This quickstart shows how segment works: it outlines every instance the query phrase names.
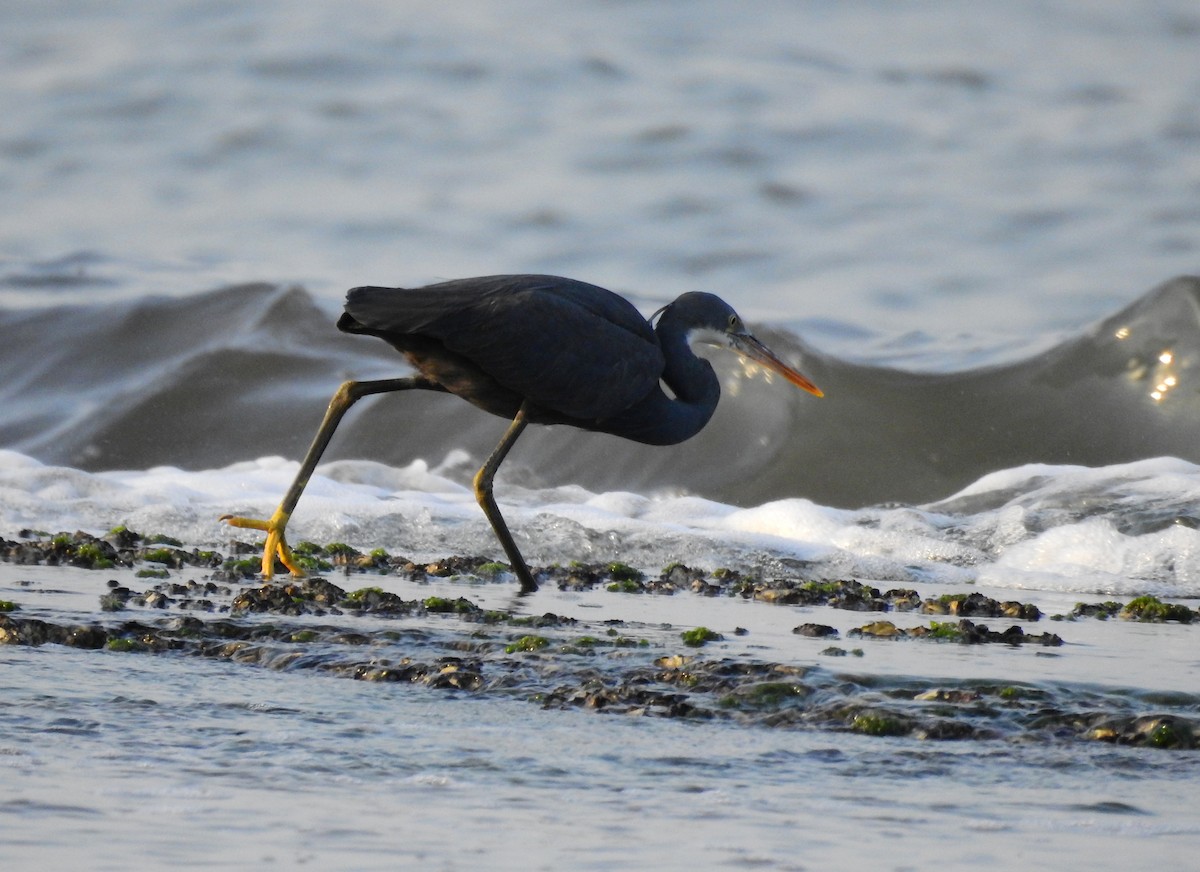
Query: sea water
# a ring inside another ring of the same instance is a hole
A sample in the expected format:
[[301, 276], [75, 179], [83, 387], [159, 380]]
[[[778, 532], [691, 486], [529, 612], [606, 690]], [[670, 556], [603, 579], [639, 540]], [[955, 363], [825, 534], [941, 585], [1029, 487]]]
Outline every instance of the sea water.
[[[0, 738], [7, 774], [0, 843], [16, 865], [86, 863], [92, 867], [304, 865], [309, 868], [595, 868], [835, 868], [870, 860], [889, 870], [949, 865], [1126, 868], [1150, 857], [1186, 858], [1200, 841], [1192, 814], [1200, 779], [1195, 751], [1126, 747], [1043, 732], [948, 742], [706, 719], [669, 720], [540, 706], [534, 691], [469, 693], [331, 677], [317, 670], [46, 645], [3, 648]], [[1045, 468], [998, 474], [955, 500], [993, 499], [997, 507], [955, 516], [932, 506], [846, 511], [796, 500], [744, 510], [694, 497], [654, 498], [616, 493], [521, 491], [501, 503], [536, 565], [546, 553], [591, 561], [628, 560], [652, 573], [667, 561], [834, 578], [849, 577], [916, 588], [926, 597], [964, 589], [1034, 603], [1047, 615], [1069, 613], [1074, 603], [1154, 592], [1176, 602], [1196, 602], [1196, 529], [1180, 526], [1140, 534], [1119, 532], [1119, 518], [1082, 517], [1047, 496], [1093, 492], [1114, 478], [1158, 504], [1194, 487], [1198, 468], [1177, 460], [1101, 471]], [[1062, 635], [1062, 649], [865, 641], [849, 661], [824, 657], [827, 641], [798, 638], [790, 628], [805, 621], [831, 622], [843, 636], [872, 616], [718, 598], [543, 590], [521, 602], [505, 579], [481, 586], [474, 578], [424, 581], [333, 574], [346, 589], [378, 585], [403, 597], [465, 597], [483, 607], [562, 615], [600, 637], [613, 622], [651, 643], [647, 658], [679, 653], [679, 629], [710, 626], [725, 636], [700, 656], [732, 663], [781, 663], [805, 670], [819, 686], [859, 686], [863, 699], [913, 697], [925, 689], [1011, 685], [1046, 695], [1046, 710], [1194, 718], [1200, 711], [1200, 669], [1191, 626], [1090, 620], [1024, 627]], [[214, 520], [224, 507], [266, 512], [294, 466], [283, 462], [241, 464], [222, 470], [94, 473], [51, 467], [9, 452], [2, 477], [6, 529], [36, 520], [54, 529], [99, 529], [114, 520], [227, 550], [231, 536]], [[425, 468], [392, 471], [424, 486], [410, 490], [343, 481], [352, 461], [321, 469], [294, 534], [406, 549], [416, 558], [496, 549], [468, 491]], [[16, 616], [66, 624], [159, 619], [153, 610], [104, 616], [97, 605], [108, 577], [141, 589], [131, 571], [0, 565], [0, 598], [20, 605]], [[348, 633], [422, 633], [420, 621], [325, 617], [297, 626], [341, 627]], [[382, 662], [416, 654], [402, 642], [369, 654]], [[893, 614], [900, 628], [928, 624], [927, 616]], [[1018, 518], [1033, 516], [1047, 529], [1035, 535]], [[181, 570], [174, 579], [204, 578], [203, 571]]]
[[1195, 269], [1200, 175], [1200, 64], [1196, 59], [1197, 12], [1189, 1], [1017, 3], [989, 9], [938, 4], [763, 3], [748, 15], [717, 2], [652, 4], [523, 2], [509, 5], [357, 2], [339, 7], [179, 2], [110, 4], [77, 0], [51, 8], [27, 3], [5, 8], [3, 54], [0, 246], [13, 296], [23, 300], [112, 294], [189, 293], [206, 286], [252, 280], [300, 282], [334, 302], [353, 284], [405, 284], [505, 271], [568, 274], [657, 302], [696, 288], [726, 295], [749, 320], [808, 321], [807, 330], [846, 347], [932, 342], [931, 354], [1043, 337], [1109, 313], [1155, 283]]
[[1163, 770], [1132, 752], [1105, 746], [1078, 747], [1069, 756], [1033, 746], [935, 744], [694, 724], [540, 710], [521, 702], [431, 697], [428, 691], [249, 670], [227, 664], [22, 649], [8, 654], [4, 677], [7, 790], [2, 827], [5, 856], [17, 868], [84, 864], [96, 869], [183, 867], [367, 869], [569, 868], [833, 868], [867, 860], [886, 869], [924, 868], [929, 865], [1052, 868], [1085, 862], [1106, 870], [1138, 865], [1148, 857], [1183, 859], [1193, 851], [1198, 829], [1187, 813], [1195, 797], [1195, 768], [1177, 759]]
[[[653, 575], [670, 563], [918, 588], [924, 596], [975, 588], [1065, 613], [1075, 602], [1153, 594], [1193, 605], [1200, 592], [1197, 284], [1170, 279], [1195, 272], [1200, 223], [1200, 16], [1180, 3], [1013, 3], [989, 9], [941, 4], [508, 4], [13, 4], [0, 13], [0, 193], [0, 400], [0, 535], [129, 527], [226, 551], [221, 513], [270, 514], [338, 381], [399, 372], [391, 350], [332, 331], [343, 289], [502, 272], [563, 273], [625, 292], [647, 313], [687, 289], [717, 291], [828, 392], [820, 402], [722, 365], [723, 405], [709, 431], [685, 447], [648, 452], [556, 428], [525, 436], [497, 482], [499, 501], [531, 563], [623, 561]], [[340, 680], [315, 671], [50, 646], [0, 648], [0, 858], [7, 867], [608, 868], [1127, 867], [1186, 861], [1200, 844], [1196, 753], [1075, 741], [939, 741], [544, 709], [529, 699]], [[1196, 717], [1200, 688], [1192, 626], [1085, 621], [1051, 626], [1068, 643], [1057, 651], [877, 642], [844, 666], [790, 628], [813, 618], [848, 627], [866, 620], [750, 602], [542, 590], [521, 609], [641, 623], [668, 655], [681, 627], [712, 625], [727, 635], [710, 656], [797, 664], [830, 681], [936, 684], [968, 679], [1031, 685], [1076, 705]], [[297, 511], [292, 535], [434, 560], [449, 554], [500, 555], [468, 482], [505, 425], [447, 397], [402, 397], [356, 409]], [[0, 595], [29, 617], [66, 623], [97, 621], [106, 574], [61, 567], [3, 567]], [[456, 580], [437, 592], [511, 604], [507, 587]], [[377, 580], [412, 598], [409, 581]]]

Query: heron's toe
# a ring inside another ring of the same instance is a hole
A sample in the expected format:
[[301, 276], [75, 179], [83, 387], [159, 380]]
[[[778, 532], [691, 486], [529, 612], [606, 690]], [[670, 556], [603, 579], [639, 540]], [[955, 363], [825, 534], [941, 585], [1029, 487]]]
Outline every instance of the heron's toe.
[[232, 515], [223, 515], [218, 520], [223, 523], [236, 527], [248, 529], [254, 529], [266, 531], [270, 529], [270, 521], [266, 520], [250, 518]]
[[285, 566], [294, 577], [304, 577], [306, 573], [297, 563], [291, 550], [286, 541], [285, 532], [290, 515], [278, 509], [271, 518], [266, 520], [230, 515], [222, 516], [219, 521], [238, 528], [262, 530], [267, 533], [262, 560], [262, 576], [269, 580], [274, 576], [275, 563], [276, 557]]

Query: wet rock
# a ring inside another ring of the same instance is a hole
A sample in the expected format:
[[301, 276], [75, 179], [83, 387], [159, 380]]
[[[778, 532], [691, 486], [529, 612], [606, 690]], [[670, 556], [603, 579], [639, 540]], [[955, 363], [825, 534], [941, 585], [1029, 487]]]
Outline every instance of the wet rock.
[[902, 736], [913, 730], [913, 724], [909, 719], [886, 711], [866, 711], [857, 713], [850, 721], [849, 727], [852, 731], [874, 736]]
[[[149, 610], [145, 620], [75, 626], [0, 614], [0, 642], [33, 645], [52, 643], [136, 654], [179, 652], [275, 670], [310, 669], [364, 681], [413, 683], [440, 692], [512, 694], [548, 706], [638, 716], [729, 719], [763, 728], [847, 730], [877, 737], [908, 737], [933, 741], [996, 739], [1059, 741], [1086, 739], [1174, 750], [1195, 747], [1200, 729], [1187, 713], [1129, 713], [1127, 695], [1100, 712], [1097, 694], [1090, 689], [1080, 703], [1064, 697], [1065, 688], [1010, 687], [963, 681], [952, 688], [877, 677], [866, 680], [824, 670], [731, 657], [719, 660], [643, 649], [637, 625], [621, 621], [597, 622], [578, 634], [577, 621], [552, 614], [527, 617], [495, 612], [493, 625], [482, 622], [479, 607], [463, 608], [450, 599], [434, 618], [426, 603], [417, 603], [410, 616], [419, 626], [369, 621], [358, 627], [360, 609], [336, 623], [314, 625], [310, 618], [289, 622], [286, 612], [294, 607], [322, 608], [347, 596], [338, 586], [317, 580], [224, 593], [229, 598], [251, 593], [259, 606], [279, 605], [271, 622], [238, 619], [204, 620], [188, 614]], [[1022, 643], [1037, 638], [1014, 626], [999, 633], [964, 619], [944, 624], [965, 640]], [[185, 599], [209, 592], [209, 582], [167, 587]], [[887, 638], [917, 634], [881, 620], [868, 625]], [[822, 652], [830, 656], [862, 653], [832, 648]], [[513, 631], [489, 636], [496, 624]]]
[[459, 661], [445, 663], [437, 672], [427, 675], [424, 679], [424, 683], [431, 688], [476, 691], [481, 689], [484, 685], [484, 679], [478, 664]]
[[920, 608], [922, 600], [918, 592], [910, 589], [893, 589], [888, 591], [883, 595], [883, 599], [888, 603], [891, 609], [903, 612], [912, 611]]
[[806, 605], [811, 604], [803, 593], [794, 588], [786, 587], [771, 587], [757, 590], [753, 592], [753, 598], [759, 601], [784, 605]]
[[119, 526], [113, 528], [102, 538], [118, 551], [134, 549], [142, 541], [142, 537], [135, 532], [130, 530], [124, 526]]
[[1106, 620], [1115, 616], [1123, 620], [1129, 620], [1154, 623], [1172, 621], [1187, 624], [1197, 620], [1200, 614], [1182, 604], [1166, 603], [1153, 596], [1138, 597], [1126, 604], [1113, 601], [1108, 601], [1097, 603], [1076, 603], [1072, 611], [1065, 615], [1054, 615], [1051, 619], [1056, 621], [1092, 618]]
[[180, 635], [200, 638], [205, 634], [208, 626], [205, 622], [197, 618], [189, 616], [179, 616], [167, 620], [163, 625], [164, 630]]
[[125, 608], [130, 599], [135, 595], [134, 591], [124, 586], [116, 585], [111, 587], [107, 593], [99, 595], [100, 607], [102, 611], [110, 612], [119, 611]]
[[957, 622], [932, 622], [927, 626], [920, 626], [905, 630], [898, 628], [890, 621], [879, 621], [850, 630], [848, 635], [869, 638], [915, 638], [966, 644], [1002, 643], [1011, 645], [1036, 644], [1047, 646], [1061, 646], [1064, 640], [1052, 633], [1028, 634], [1020, 627], [1015, 625], [1003, 631], [992, 631], [987, 626], [964, 619]]
[[577, 623], [576, 619], [548, 612], [537, 616], [515, 617], [510, 620], [512, 625], [542, 629], [543, 628], [562, 626], [570, 626]]
[[765, 602], [787, 605], [803, 605], [808, 606], [825, 605], [835, 608], [854, 611], [887, 611], [891, 606], [887, 599], [875, 588], [854, 580], [824, 581], [799, 581], [787, 579], [775, 579], [767, 582], [743, 582], [740, 589], [742, 596]]
[[69, 631], [48, 622], [30, 618], [17, 618], [8, 613], [0, 613], [0, 644], [35, 646], [61, 641]]
[[[1124, 608], [1120, 602], [1107, 601], [1100, 603], [1077, 603], [1067, 617], [1072, 620], [1079, 617], [1088, 617], [1106, 620], [1118, 614]], [[1064, 616], [1053, 616], [1056, 621]]]
[[477, 556], [473, 557], [448, 557], [434, 563], [423, 566], [424, 574], [440, 577], [448, 577], [466, 575], [474, 575], [480, 567], [493, 562], [485, 558]]
[[882, 639], [892, 639], [902, 637], [906, 634], [891, 621], [881, 620], [850, 630], [848, 635], [852, 636]]
[[964, 616], [1013, 617], [1024, 620], [1037, 620], [1041, 615], [1035, 605], [1016, 602], [1002, 603], [978, 593], [952, 594], [933, 599], [922, 600], [918, 592], [911, 589], [891, 589], [883, 594], [876, 588], [855, 580], [819, 581], [802, 581], [791, 579], [774, 579], [769, 581], [741, 581], [732, 592], [747, 598], [782, 605], [817, 606], [822, 605], [850, 611], [920, 611], [927, 614]]
[[949, 594], [933, 599], [924, 600], [919, 609], [923, 614], [950, 615], [961, 617], [1008, 617], [1024, 620], [1035, 621], [1041, 618], [1040, 610], [1034, 605], [1011, 601], [1000, 602], [977, 592]]
[[724, 708], [759, 709], [778, 709], [786, 705], [800, 702], [812, 694], [812, 689], [801, 683], [788, 681], [763, 681], [740, 684], [718, 700], [718, 705]]
[[128, 559], [121, 556], [111, 543], [81, 531], [73, 533], [59, 533], [52, 537], [29, 542], [15, 543], [4, 551], [4, 558], [21, 564], [70, 565], [84, 568], [105, 569], [121, 565], [130, 565]]
[[1005, 601], [1000, 604], [1001, 614], [1006, 617], [1028, 621], [1038, 621], [1043, 615], [1036, 605], [1017, 602], [1018, 601]]
[[20, 565], [38, 565], [46, 562], [46, 554], [44, 550], [32, 543], [20, 542], [5, 543], [4, 560]]
[[1190, 749], [1196, 746], [1196, 737], [1192, 725], [1180, 719], [1168, 716], [1153, 715], [1136, 718], [1130, 725], [1129, 733], [1140, 739], [1140, 743], [1157, 748], [1178, 749]]
[[409, 614], [418, 609], [419, 605], [417, 601], [405, 600], [397, 595], [383, 590], [377, 587], [365, 588], [342, 595], [341, 599], [336, 599], [337, 594], [332, 591], [325, 591], [319, 594], [316, 601], [325, 602], [336, 601], [341, 608], [364, 613], [402, 615]]
[[1013, 645], [1028, 644], [1037, 644], [1045, 646], [1060, 646], [1064, 643], [1061, 638], [1054, 634], [1044, 633], [1036, 635], [1025, 633], [1021, 627], [1014, 625], [1001, 632], [990, 631], [985, 625], [977, 625], [969, 621], [964, 620], [959, 622], [959, 629], [962, 635], [961, 641], [968, 644], [979, 644], [996, 642]]
[[699, 570], [693, 569], [681, 563], [675, 563], [665, 568], [660, 579], [678, 589], [690, 589], [702, 595], [715, 595], [721, 592], [721, 587], [717, 584], [712, 584], [707, 581], [707, 573]]
[[164, 609], [168, 608], [173, 604], [172, 600], [160, 591], [154, 590], [150, 590], [142, 597], [145, 607]]
[[828, 597], [825, 604], [834, 608], [855, 611], [887, 611], [890, 605], [876, 588], [854, 581], [843, 581], [837, 583], [836, 588]]
[[929, 741], [989, 740], [997, 738], [998, 733], [961, 720], [944, 719], [925, 723], [921, 723], [913, 727], [912, 737]]
[[1085, 736], [1090, 739], [1128, 745], [1140, 745], [1154, 748], [1187, 750], [1197, 747], [1200, 731], [1195, 724], [1178, 717], [1162, 715], [1146, 715], [1135, 717], [1101, 717], [1086, 731]]
[[942, 702], [960, 704], [974, 702], [980, 699], [979, 692], [972, 690], [948, 690], [939, 688], [925, 691], [916, 695], [914, 699], [918, 701], [929, 702]]
[[62, 644], [72, 647], [86, 649], [98, 649], [104, 647], [108, 640], [108, 635], [102, 627], [94, 626], [79, 626], [71, 628], [67, 632], [62, 640]]
[[850, 651], [837, 646], [829, 646], [821, 651], [819, 655], [834, 657], [844, 657], [852, 654], [861, 657], [864, 652], [860, 649], [854, 649]]
[[1142, 596], [1134, 599], [1123, 608], [1117, 616], [1122, 619], [1156, 623], [1172, 621], [1187, 624], [1191, 623], [1196, 615], [1190, 608], [1181, 604], [1165, 603], [1153, 596]]
[[187, 554], [178, 548], [160, 547], [145, 547], [139, 548], [134, 552], [138, 560], [161, 565], [171, 568], [178, 569], [186, 565]]
[[699, 647], [703, 646], [709, 642], [720, 641], [724, 640], [723, 635], [712, 630], [706, 627], [701, 626], [683, 632], [679, 635], [684, 644], [690, 647]]
[[[230, 607], [234, 615], [249, 612], [266, 612], [288, 616], [306, 614], [321, 615], [339, 612], [334, 603], [342, 605], [350, 601], [357, 610], [384, 610], [391, 605], [393, 596], [377, 589], [365, 590], [357, 600], [350, 600], [344, 590], [322, 578], [307, 578], [297, 582], [288, 582], [281, 585], [269, 584], [243, 590], [235, 596]], [[415, 603], [406, 603], [406, 613], [414, 607]]]
[[834, 628], [827, 625], [811, 623], [805, 623], [794, 628], [792, 631], [795, 634], [813, 638], [822, 638], [837, 637], [838, 631]]
[[441, 597], [430, 597], [420, 602], [426, 612], [433, 613], [475, 614], [483, 611], [478, 605], [462, 596], [453, 600]]
[[696, 707], [686, 694], [667, 692], [639, 686], [620, 685], [612, 687], [588, 688], [562, 688], [551, 692], [545, 696], [543, 704], [547, 707], [582, 707], [602, 711], [640, 716], [653, 716], [679, 718], [708, 718], [713, 716], [712, 712]]
[[365, 665], [357, 667], [351, 676], [358, 680], [378, 682], [411, 682], [424, 676], [425, 672], [414, 664], [406, 664], [399, 666], [369, 666]]

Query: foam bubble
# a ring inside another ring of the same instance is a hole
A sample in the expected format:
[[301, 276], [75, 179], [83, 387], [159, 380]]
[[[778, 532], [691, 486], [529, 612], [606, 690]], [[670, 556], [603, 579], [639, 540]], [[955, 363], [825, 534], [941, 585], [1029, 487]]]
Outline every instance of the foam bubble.
[[[529, 561], [536, 563], [624, 560], [652, 572], [676, 560], [709, 569], [726, 566], [762, 573], [799, 568], [813, 577], [853, 577], [879, 582], [965, 584], [1078, 592], [1200, 594], [1200, 539], [1195, 506], [1200, 487], [1200, 466], [1166, 458], [1101, 468], [1036, 466], [996, 472], [937, 505], [921, 507], [829, 508], [805, 499], [785, 499], [745, 509], [687, 495], [646, 496], [620, 491], [593, 493], [577, 486], [531, 489], [501, 482], [496, 489], [501, 507]], [[225, 513], [269, 517], [298, 469], [297, 463], [272, 456], [203, 472], [170, 467], [95, 473], [47, 465], [15, 452], [0, 450], [0, 535], [13, 536], [21, 528], [102, 532], [121, 522], [145, 533], [166, 533], [196, 545], [215, 546], [257, 534], [232, 530], [216, 520]], [[420, 559], [452, 554], [503, 555], [469, 488], [457, 480], [461, 464], [451, 458], [435, 466], [420, 460], [399, 468], [369, 461], [338, 461], [318, 467], [289, 527], [291, 539], [348, 540], [364, 547], [380, 547]]]

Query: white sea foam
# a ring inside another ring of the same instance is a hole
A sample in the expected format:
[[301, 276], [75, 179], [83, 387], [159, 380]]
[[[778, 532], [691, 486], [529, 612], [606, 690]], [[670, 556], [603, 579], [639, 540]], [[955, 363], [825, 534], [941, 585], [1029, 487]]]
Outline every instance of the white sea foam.
[[[726, 565], [758, 572], [800, 571], [817, 577], [856, 577], [887, 583], [984, 584], [988, 586], [1128, 595], [1145, 591], [1180, 596], [1200, 596], [1200, 466], [1168, 458], [1101, 468], [1030, 466], [991, 474], [950, 498], [932, 506], [836, 510], [802, 499], [782, 500], [744, 509], [692, 496], [649, 497], [625, 492], [592, 493], [577, 486], [534, 490], [500, 482], [497, 491], [501, 506], [528, 558], [535, 563], [624, 560], [652, 572], [675, 560], [711, 569]], [[267, 517], [295, 474], [296, 463], [272, 457], [202, 472], [169, 468], [91, 473], [46, 465], [18, 453], [3, 450], [0, 454], [0, 529], [11, 537], [21, 529], [103, 531], [120, 522], [145, 533], [167, 533], [192, 544], [217, 546], [256, 534], [224, 527], [216, 518], [230, 512]], [[501, 555], [470, 489], [453, 478], [463, 459], [452, 455], [436, 467], [419, 460], [399, 469], [368, 461], [340, 461], [320, 466], [293, 517], [291, 539], [342, 540], [425, 559], [450, 553]]]

